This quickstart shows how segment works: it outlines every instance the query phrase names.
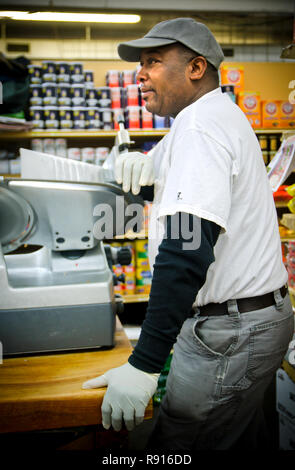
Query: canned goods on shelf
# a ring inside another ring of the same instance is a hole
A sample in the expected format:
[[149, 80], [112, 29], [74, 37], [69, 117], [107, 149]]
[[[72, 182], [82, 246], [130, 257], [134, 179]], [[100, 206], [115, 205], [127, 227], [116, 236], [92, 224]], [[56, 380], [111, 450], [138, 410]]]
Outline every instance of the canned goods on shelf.
[[72, 84], [71, 87], [71, 98], [73, 106], [83, 106], [85, 103], [85, 88], [83, 84]]
[[30, 65], [27, 66], [29, 74], [30, 79], [30, 83], [35, 84], [41, 84], [42, 80], [42, 66], [30, 64]]
[[33, 124], [33, 128], [36, 129], [44, 129], [44, 107], [42, 106], [32, 106], [29, 108], [29, 112], [30, 120]]
[[67, 106], [62, 106], [59, 108], [59, 112], [60, 128], [63, 129], [72, 129], [73, 127], [73, 110], [71, 107]]
[[44, 106], [44, 118], [45, 128], [50, 129], [58, 129], [59, 127], [59, 109], [57, 106], [53, 106], [49, 105], [51, 106]]
[[73, 110], [73, 128], [76, 129], [85, 129], [86, 127], [87, 107], [80, 106], [76, 106], [72, 108]]
[[43, 98], [42, 88], [41, 84], [31, 84], [30, 87], [30, 105], [33, 106], [42, 106], [43, 102], [42, 96]]
[[72, 101], [71, 96], [71, 85], [68, 83], [59, 83], [57, 87], [57, 94], [58, 98], [57, 99], [59, 105], [62, 106], [70, 106]]
[[44, 105], [56, 105], [57, 103], [57, 84], [54, 82], [45, 82], [43, 83], [42, 84], [43, 104]]
[[68, 148], [67, 153], [68, 158], [71, 159], [79, 161], [81, 160], [81, 152], [80, 148], [76, 148], [72, 147], [73, 148]]

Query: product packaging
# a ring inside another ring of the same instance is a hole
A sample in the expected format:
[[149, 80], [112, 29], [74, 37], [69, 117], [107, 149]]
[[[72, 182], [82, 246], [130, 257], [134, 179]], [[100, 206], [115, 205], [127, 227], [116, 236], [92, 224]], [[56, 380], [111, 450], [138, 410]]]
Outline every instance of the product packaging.
[[244, 91], [244, 67], [242, 66], [235, 66], [227, 64], [223, 64], [220, 68], [221, 85], [230, 85], [234, 86], [234, 92], [236, 96], [239, 93]]
[[279, 127], [280, 115], [280, 102], [277, 100], [264, 100], [261, 102], [262, 118], [262, 127], [265, 128], [277, 128]]
[[261, 105], [260, 94], [257, 92], [242, 92], [238, 94], [238, 105], [246, 115], [250, 123], [253, 128], [261, 128]]

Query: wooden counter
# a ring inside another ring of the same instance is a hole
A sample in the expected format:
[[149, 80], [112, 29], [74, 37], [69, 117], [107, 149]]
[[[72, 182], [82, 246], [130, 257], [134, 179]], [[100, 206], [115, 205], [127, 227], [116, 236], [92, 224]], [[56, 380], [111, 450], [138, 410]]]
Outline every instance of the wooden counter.
[[[32, 431], [101, 424], [101, 414], [100, 409], [106, 388], [89, 390], [85, 390], [81, 388], [84, 381], [102, 374], [111, 368], [120, 366], [126, 362], [132, 350], [130, 343], [119, 320], [117, 320], [115, 338], [115, 347], [111, 349], [92, 352], [66, 353], [4, 359], [0, 367], [0, 433]], [[150, 404], [146, 413], [146, 418], [151, 417], [152, 408]]]

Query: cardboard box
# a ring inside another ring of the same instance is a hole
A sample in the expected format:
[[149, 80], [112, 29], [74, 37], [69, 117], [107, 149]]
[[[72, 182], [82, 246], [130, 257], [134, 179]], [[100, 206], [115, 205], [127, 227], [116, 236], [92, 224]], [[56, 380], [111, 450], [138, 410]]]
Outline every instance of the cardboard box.
[[235, 96], [239, 93], [244, 91], [244, 67], [242, 66], [236, 67], [238, 66], [233, 66], [226, 64], [225, 64], [220, 67], [221, 86], [222, 85], [232, 85], [235, 87], [234, 90]]
[[261, 102], [262, 120], [262, 127], [265, 128], [278, 128], [280, 124], [280, 101], [278, 100], [265, 100]]
[[261, 103], [260, 94], [257, 92], [242, 92], [238, 94], [237, 104], [246, 115], [250, 123], [253, 128], [259, 128], [262, 126], [261, 117]]
[[280, 104], [280, 109], [279, 126], [280, 128], [284, 128], [289, 129], [287, 128], [295, 129], [295, 106], [288, 101], [281, 101]]
[[295, 425], [295, 384], [284, 370], [281, 367], [276, 374], [276, 408], [278, 412], [288, 418], [294, 427]]
[[280, 414], [279, 417], [279, 446], [280, 450], [295, 450], [295, 426], [293, 425], [291, 421], [282, 414]]

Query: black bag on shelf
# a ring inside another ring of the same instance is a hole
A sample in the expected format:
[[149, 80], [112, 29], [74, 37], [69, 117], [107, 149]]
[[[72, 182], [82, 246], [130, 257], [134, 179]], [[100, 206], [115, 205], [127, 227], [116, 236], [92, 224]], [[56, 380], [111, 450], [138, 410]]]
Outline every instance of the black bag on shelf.
[[28, 59], [22, 56], [15, 59], [7, 59], [4, 54], [0, 52], [0, 81], [2, 84], [2, 104], [0, 104], [0, 114], [9, 114], [24, 111], [26, 116], [28, 111], [30, 84], [30, 80], [27, 66], [31, 63]]

